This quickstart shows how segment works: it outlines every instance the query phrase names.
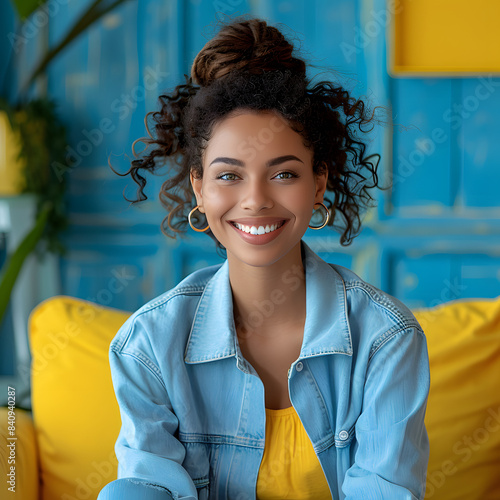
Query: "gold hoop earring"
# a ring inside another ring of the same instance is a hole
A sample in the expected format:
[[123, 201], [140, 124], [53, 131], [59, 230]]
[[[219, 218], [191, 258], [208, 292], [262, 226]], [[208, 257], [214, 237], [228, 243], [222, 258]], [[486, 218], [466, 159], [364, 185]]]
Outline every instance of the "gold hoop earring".
[[192, 215], [199, 207], [199, 205], [195, 206], [190, 212], [188, 216], [188, 221], [190, 226], [194, 231], [199, 232], [204, 232], [209, 229], [210, 226], [208, 224], [205, 228], [201, 229], [196, 228], [192, 223], [191, 219]]
[[330, 217], [330, 213], [328, 209], [324, 204], [320, 202], [321, 203], [317, 203], [313, 206], [319, 205], [323, 208], [325, 212], [324, 219], [325, 219], [322, 225], [318, 226], [314, 226], [308, 225], [309, 228], [316, 230], [322, 229], [324, 227], [328, 224]]

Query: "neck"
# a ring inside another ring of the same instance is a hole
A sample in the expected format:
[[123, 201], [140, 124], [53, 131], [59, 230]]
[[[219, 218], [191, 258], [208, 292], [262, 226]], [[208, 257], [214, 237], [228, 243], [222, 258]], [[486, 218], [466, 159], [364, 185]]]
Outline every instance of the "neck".
[[275, 337], [280, 332], [294, 331], [297, 327], [302, 328], [305, 322], [306, 308], [306, 291], [304, 269], [301, 256], [301, 246], [300, 241], [289, 253], [277, 262], [269, 266], [261, 267], [250, 266], [234, 259], [228, 253], [229, 274], [233, 298], [234, 318], [239, 337], [246, 338], [256, 333], [261, 337]]

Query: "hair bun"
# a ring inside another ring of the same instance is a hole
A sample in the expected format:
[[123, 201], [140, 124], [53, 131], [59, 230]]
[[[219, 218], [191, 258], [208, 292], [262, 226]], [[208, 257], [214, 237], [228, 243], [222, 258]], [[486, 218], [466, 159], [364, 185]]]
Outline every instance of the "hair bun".
[[293, 57], [292, 53], [294, 48], [277, 28], [268, 25], [265, 21], [258, 19], [251, 19], [246, 21], [235, 21], [222, 27], [215, 37], [210, 40], [197, 55], [192, 65], [191, 72], [192, 80], [202, 86], [207, 86], [213, 81], [235, 71], [241, 70], [256, 74], [272, 70], [284, 70], [288, 69], [295, 73], [306, 74], [306, 66], [303, 60]]

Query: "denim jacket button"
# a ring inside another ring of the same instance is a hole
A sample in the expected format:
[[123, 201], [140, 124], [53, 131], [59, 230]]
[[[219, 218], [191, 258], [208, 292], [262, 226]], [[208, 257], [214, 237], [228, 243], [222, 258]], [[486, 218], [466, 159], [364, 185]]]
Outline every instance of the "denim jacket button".
[[349, 437], [349, 433], [347, 431], [344, 430], [340, 431], [339, 436], [339, 437], [341, 440], [345, 440]]
[[298, 362], [296, 365], [296, 369], [298, 372], [302, 371], [303, 367], [303, 366], [302, 362]]

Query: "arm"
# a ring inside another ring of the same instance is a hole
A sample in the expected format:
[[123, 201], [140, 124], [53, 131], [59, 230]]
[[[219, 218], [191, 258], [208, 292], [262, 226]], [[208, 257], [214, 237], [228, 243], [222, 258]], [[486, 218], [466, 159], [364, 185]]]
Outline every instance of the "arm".
[[425, 335], [420, 330], [411, 328], [397, 333], [374, 351], [368, 364], [364, 389], [363, 408], [355, 427], [357, 446], [354, 465], [347, 471], [342, 489], [348, 500], [363, 498], [382, 500], [390, 498], [396, 499], [415, 500], [424, 498], [426, 473], [429, 454], [429, 443], [424, 424], [424, 419], [430, 382], [429, 365]]
[[116, 352], [112, 346], [110, 350], [110, 361], [113, 383], [121, 414], [122, 426], [115, 447], [116, 454], [119, 462], [117, 479], [106, 486], [99, 495], [98, 500], [168, 500], [172, 499], [193, 500], [197, 499], [196, 487], [188, 473], [181, 465], [185, 456], [184, 446], [173, 436], [178, 427], [178, 421], [172, 410], [167, 392], [155, 365], [142, 354]]

